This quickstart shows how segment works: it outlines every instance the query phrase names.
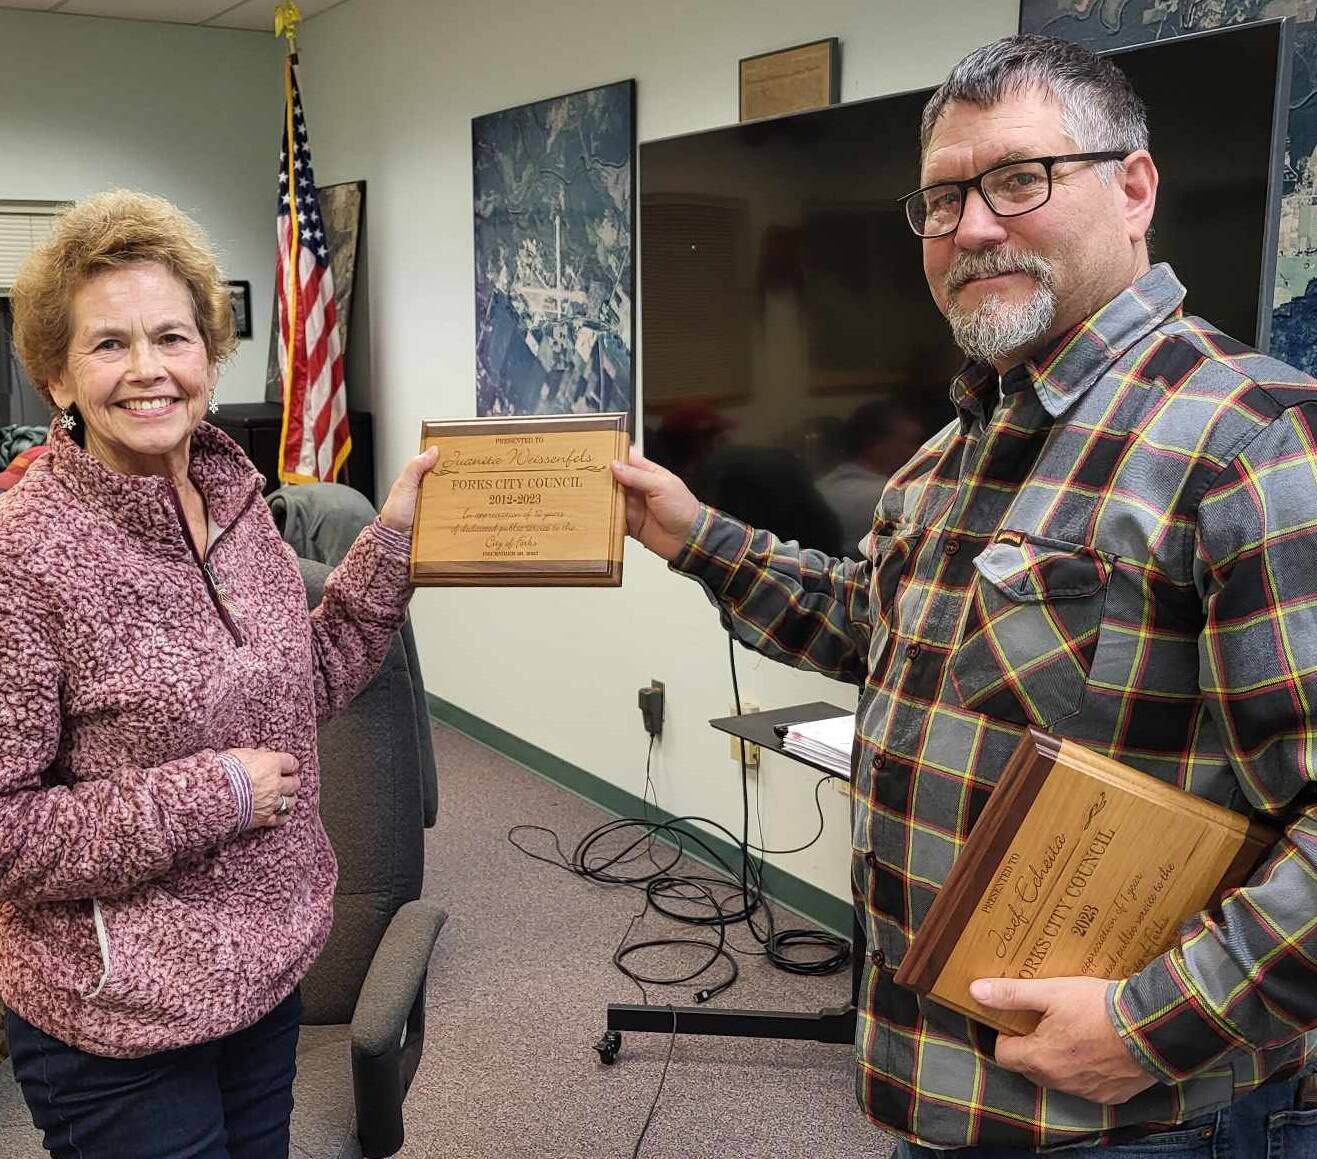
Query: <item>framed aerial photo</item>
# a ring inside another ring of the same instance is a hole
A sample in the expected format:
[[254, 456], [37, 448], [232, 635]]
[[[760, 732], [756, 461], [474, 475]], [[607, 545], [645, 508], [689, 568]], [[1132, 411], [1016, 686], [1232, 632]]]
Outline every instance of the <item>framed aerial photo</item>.
[[478, 417], [634, 411], [635, 191], [635, 81], [627, 80], [476, 117], [472, 124]]

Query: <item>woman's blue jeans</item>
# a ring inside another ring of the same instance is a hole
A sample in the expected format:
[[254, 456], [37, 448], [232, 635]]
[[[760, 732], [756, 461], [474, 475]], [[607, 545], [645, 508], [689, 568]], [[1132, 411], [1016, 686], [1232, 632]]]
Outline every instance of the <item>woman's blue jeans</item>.
[[44, 1146], [58, 1159], [279, 1159], [288, 1155], [292, 1091], [301, 1008], [300, 991], [296, 991], [255, 1025], [212, 1042], [132, 1059], [104, 1058], [70, 1047], [8, 1011], [6, 1025], [15, 1074], [36, 1126], [44, 1133]]

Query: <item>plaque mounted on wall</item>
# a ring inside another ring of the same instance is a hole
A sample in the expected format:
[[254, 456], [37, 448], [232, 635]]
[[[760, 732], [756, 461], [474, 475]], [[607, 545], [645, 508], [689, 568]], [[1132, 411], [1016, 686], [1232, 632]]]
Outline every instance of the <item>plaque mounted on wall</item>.
[[432, 421], [422, 424], [421, 450], [438, 444], [439, 460], [422, 483], [414, 521], [411, 578], [417, 586], [498, 585], [547, 586], [616, 586], [621, 583], [626, 496], [608, 468], [613, 459], [626, 460], [629, 444], [626, 413]]
[[742, 122], [815, 109], [836, 104], [840, 96], [840, 58], [838, 38], [833, 37], [744, 58], [739, 61], [739, 118]]
[[1033, 729], [1026, 731], [895, 975], [895, 980], [1002, 1032], [1028, 1034], [1040, 1021], [1038, 1012], [989, 1010], [970, 997], [969, 984], [977, 978], [1128, 977], [1176, 943], [1182, 923], [1217, 902], [1225, 891], [1243, 884], [1280, 835], [1245, 817], [1076, 744]]

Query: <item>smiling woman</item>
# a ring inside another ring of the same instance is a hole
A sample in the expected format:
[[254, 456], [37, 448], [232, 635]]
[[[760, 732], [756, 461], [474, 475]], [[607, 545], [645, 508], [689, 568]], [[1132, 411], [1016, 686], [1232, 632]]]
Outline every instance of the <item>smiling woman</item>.
[[162, 475], [171, 481], [194, 545], [204, 551], [206, 522], [203, 498], [188, 475], [190, 440], [212, 400], [221, 362], [237, 345], [228, 293], [207, 240], [196, 224], [165, 200], [127, 191], [114, 191], [83, 201], [62, 217], [50, 244], [33, 255], [16, 279], [14, 343], [40, 393], [61, 410], [61, 425], [95, 458], [122, 475]]
[[103, 462], [124, 474], [165, 474], [180, 486], [186, 486], [189, 442], [193, 431], [202, 420], [218, 374], [195, 322], [186, 285], [165, 266], [154, 262], [105, 271], [83, 284], [71, 301], [71, 336], [64, 367], [48, 384], [54, 402], [72, 417], [74, 407], [86, 425], [86, 449]]
[[84, 200], [60, 218], [55, 237], [22, 267], [12, 295], [28, 307], [15, 321], [14, 342], [34, 382], [50, 397], [46, 385], [59, 376], [72, 339], [72, 310], [74, 295], [85, 283], [100, 274], [154, 261], [167, 269], [183, 284], [190, 300], [188, 315], [203, 340], [210, 363], [219, 365], [236, 347], [230, 301], [211, 247], [197, 224], [164, 199], [128, 191], [114, 191]]
[[76, 205], [19, 273], [13, 291], [15, 345], [37, 389], [63, 412], [50, 429], [50, 449], [0, 501], [0, 937], [0, 991], [16, 1076], [50, 1153], [84, 1159], [219, 1153], [249, 1159], [286, 1155], [301, 981], [329, 935], [336, 868], [318, 810], [317, 724], [348, 702], [373, 674], [408, 606], [410, 533], [417, 487], [434, 456], [416, 457], [399, 476], [377, 521], [366, 528], [326, 584], [326, 599], [310, 614], [300, 574], [260, 497], [262, 479], [236, 445], [203, 419], [221, 364], [233, 347], [233, 314], [210, 247], [194, 222], [158, 198], [120, 191]]

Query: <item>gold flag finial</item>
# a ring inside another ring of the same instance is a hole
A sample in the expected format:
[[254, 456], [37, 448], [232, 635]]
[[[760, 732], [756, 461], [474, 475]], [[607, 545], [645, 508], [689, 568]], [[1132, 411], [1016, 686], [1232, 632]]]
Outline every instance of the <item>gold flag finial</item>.
[[294, 55], [297, 50], [296, 42], [298, 25], [303, 18], [295, 0], [285, 0], [285, 2], [276, 5], [274, 27], [276, 36], [282, 36], [288, 41], [288, 51]]

